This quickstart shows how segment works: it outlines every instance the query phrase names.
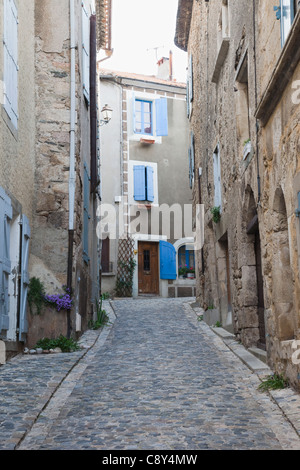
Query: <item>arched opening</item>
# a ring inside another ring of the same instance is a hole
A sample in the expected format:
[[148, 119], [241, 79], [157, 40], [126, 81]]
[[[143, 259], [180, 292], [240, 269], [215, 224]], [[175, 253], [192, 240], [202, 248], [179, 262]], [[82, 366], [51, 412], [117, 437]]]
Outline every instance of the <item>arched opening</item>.
[[276, 318], [277, 328], [277, 335], [280, 340], [289, 340], [294, 338], [294, 319], [293, 312], [294, 308], [293, 299], [293, 285], [292, 272], [290, 262], [290, 257], [289, 238], [287, 213], [284, 195], [281, 188], [277, 188], [274, 199], [273, 208], [273, 260], [272, 269], [273, 289], [272, 296]]

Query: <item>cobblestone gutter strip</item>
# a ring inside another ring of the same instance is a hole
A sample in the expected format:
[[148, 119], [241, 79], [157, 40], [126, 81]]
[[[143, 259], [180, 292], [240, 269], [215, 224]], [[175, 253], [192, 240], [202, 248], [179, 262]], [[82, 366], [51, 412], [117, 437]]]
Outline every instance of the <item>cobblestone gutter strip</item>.
[[[252, 372], [256, 374], [259, 380], [262, 381], [267, 376], [273, 372], [265, 363], [261, 361], [236, 340], [234, 335], [226, 331], [225, 329], [217, 327], [211, 327], [201, 321], [203, 329], [204, 327], [209, 335], [211, 333], [218, 336], [222, 341]], [[265, 392], [279, 408], [285, 417], [290, 423], [300, 438], [300, 394], [290, 388], [280, 390], [270, 390]], [[198, 313], [197, 308], [194, 309], [192, 303], [187, 304], [193, 309], [198, 317]]]
[[105, 342], [115, 318], [114, 314], [107, 300], [103, 304], [109, 317], [109, 324], [101, 330], [89, 330], [84, 333], [78, 342], [82, 349], [73, 353], [62, 353], [47, 355], [20, 355], [0, 368], [0, 393], [1, 397], [0, 408], [0, 450], [16, 450], [20, 448], [27, 435], [35, 428], [35, 423], [39, 420], [37, 427], [41, 440], [46, 434], [48, 427], [59, 413], [61, 408], [70, 395], [75, 385], [87, 366], [87, 359], [92, 353], [94, 346], [100, 347]]

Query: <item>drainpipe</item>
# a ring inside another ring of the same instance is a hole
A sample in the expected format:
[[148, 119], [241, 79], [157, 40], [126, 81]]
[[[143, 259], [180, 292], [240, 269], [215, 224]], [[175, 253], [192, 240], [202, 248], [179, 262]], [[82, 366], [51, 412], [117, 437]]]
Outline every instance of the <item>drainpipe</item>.
[[[75, 9], [74, 0], [70, 0], [70, 70], [71, 77], [70, 86], [70, 142], [69, 189], [69, 217], [68, 258], [67, 281], [67, 286], [71, 292], [72, 284], [73, 254], [74, 228], [74, 218], [75, 196], [75, 181], [76, 177], [75, 172], [75, 114], [76, 110], [75, 105], [76, 101], [75, 74], [75, 51], [76, 47], [75, 38]], [[70, 338], [71, 334], [71, 318], [70, 311], [68, 311], [67, 324], [67, 337]]]

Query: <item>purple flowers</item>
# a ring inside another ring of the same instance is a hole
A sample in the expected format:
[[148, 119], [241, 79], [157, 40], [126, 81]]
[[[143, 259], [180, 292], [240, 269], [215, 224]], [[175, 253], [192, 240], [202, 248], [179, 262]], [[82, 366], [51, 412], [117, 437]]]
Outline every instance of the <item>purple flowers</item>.
[[58, 312], [59, 311], [63, 309], [66, 310], [70, 310], [72, 307], [72, 300], [69, 294], [69, 289], [66, 289], [66, 293], [62, 295], [56, 295], [58, 294], [52, 295], [46, 295], [44, 298], [46, 302], [51, 304], [55, 306]]

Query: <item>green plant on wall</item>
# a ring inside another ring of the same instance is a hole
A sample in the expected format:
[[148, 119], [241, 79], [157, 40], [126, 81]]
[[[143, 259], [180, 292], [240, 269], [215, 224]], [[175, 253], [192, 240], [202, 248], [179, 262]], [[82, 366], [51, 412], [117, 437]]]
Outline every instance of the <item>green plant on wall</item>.
[[99, 329], [106, 325], [107, 324], [109, 319], [105, 309], [102, 308], [103, 299], [104, 300], [107, 298], [105, 294], [100, 297], [100, 300], [95, 300], [97, 315], [97, 317], [95, 321], [90, 321], [89, 324], [89, 328], [95, 330]]
[[39, 315], [42, 313], [42, 309], [45, 304], [45, 289], [43, 284], [38, 278], [32, 277], [29, 282], [28, 293], [27, 297], [30, 311], [31, 314], [35, 314]]
[[217, 223], [220, 221], [221, 217], [221, 211], [219, 205], [217, 208], [216, 206], [212, 208], [211, 211], [213, 217], [212, 217], [214, 222]]
[[65, 294], [46, 295], [44, 286], [42, 282], [36, 277], [32, 277], [29, 282], [27, 299], [28, 299], [29, 308], [32, 315], [38, 315], [42, 314], [43, 306], [50, 306], [56, 308], [57, 311], [64, 310], [70, 310], [72, 307], [72, 300], [70, 291], [66, 286], [62, 286], [65, 291]]

